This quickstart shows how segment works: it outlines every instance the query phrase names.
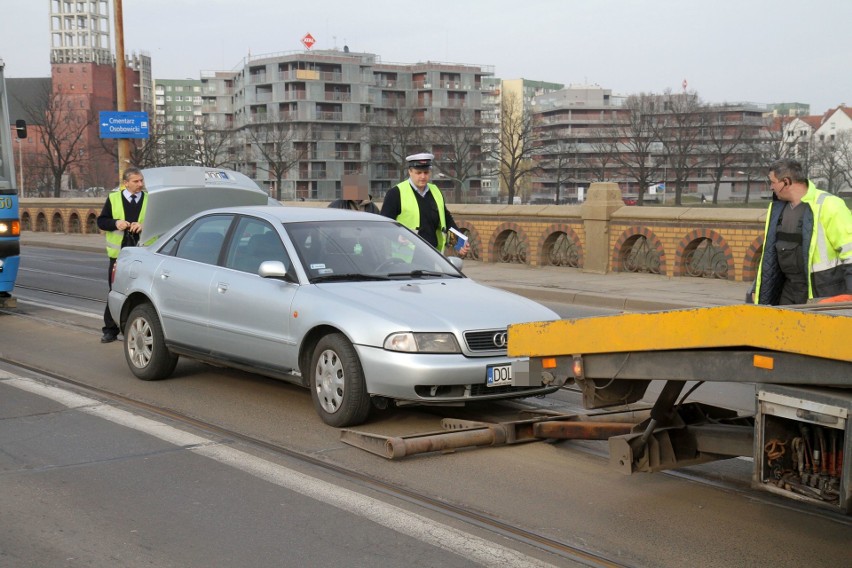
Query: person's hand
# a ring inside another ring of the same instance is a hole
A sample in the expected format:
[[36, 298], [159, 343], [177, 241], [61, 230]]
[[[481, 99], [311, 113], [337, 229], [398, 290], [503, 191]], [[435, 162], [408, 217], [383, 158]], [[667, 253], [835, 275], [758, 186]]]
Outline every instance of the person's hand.
[[131, 233], [140, 233], [143, 227], [140, 223], [136, 222], [131, 223], [125, 220], [116, 220], [116, 230], [128, 231]]
[[466, 242], [464, 246], [458, 251], [458, 256], [462, 257], [466, 256], [470, 249], [470, 243]]

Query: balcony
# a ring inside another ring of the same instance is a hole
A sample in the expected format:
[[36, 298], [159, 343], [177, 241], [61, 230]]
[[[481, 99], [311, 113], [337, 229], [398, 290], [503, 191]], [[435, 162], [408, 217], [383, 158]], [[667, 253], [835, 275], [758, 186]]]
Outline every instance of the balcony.
[[316, 116], [317, 120], [330, 121], [343, 121], [343, 113], [341, 112], [317, 111]]
[[321, 80], [326, 81], [333, 81], [338, 82], [342, 81], [342, 72], [320, 72], [319, 75]]
[[325, 170], [320, 170], [316, 171], [299, 171], [299, 178], [302, 179], [314, 180], [327, 179], [327, 174]]
[[345, 92], [325, 92], [324, 95], [324, 100], [329, 101], [351, 102], [351, 93]]
[[348, 151], [336, 151], [334, 154], [334, 158], [338, 160], [356, 160], [360, 159], [360, 151], [354, 150], [350, 150]]

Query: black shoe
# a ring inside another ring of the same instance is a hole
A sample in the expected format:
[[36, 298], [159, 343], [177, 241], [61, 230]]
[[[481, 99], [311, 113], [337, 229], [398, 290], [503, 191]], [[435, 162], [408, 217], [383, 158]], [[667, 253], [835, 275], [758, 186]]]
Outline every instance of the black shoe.
[[101, 343], [108, 343], [116, 341], [118, 339], [118, 335], [113, 333], [107, 332], [105, 333], [104, 333], [101, 339]]

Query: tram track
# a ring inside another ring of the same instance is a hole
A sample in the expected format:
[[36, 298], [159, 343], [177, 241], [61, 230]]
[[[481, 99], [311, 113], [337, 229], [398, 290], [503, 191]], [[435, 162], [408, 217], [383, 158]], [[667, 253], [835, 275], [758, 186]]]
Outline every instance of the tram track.
[[635, 568], [631, 564], [574, 544], [555, 539], [543, 534], [510, 524], [484, 512], [454, 504], [334, 463], [329, 462], [299, 451], [204, 420], [189, 416], [181, 412], [142, 401], [87, 384], [78, 380], [6, 357], [0, 357], [0, 361], [31, 373], [37, 374], [55, 383], [90, 395], [105, 402], [125, 407], [215, 436], [251, 447], [333, 475], [346, 481], [408, 504], [459, 521], [486, 532], [584, 566]]
[[17, 283], [14, 290], [26, 290], [26, 291], [52, 295], [63, 298], [77, 300], [93, 302], [103, 305], [107, 304], [105, 298], [94, 298], [72, 293], [59, 291]]
[[[144, 402], [129, 398], [41, 369], [11, 359], [0, 357], [2, 361], [43, 374], [70, 386], [86, 389], [119, 402], [162, 415], [166, 417], [260, 447], [322, 466], [330, 470], [337, 467], [307, 455], [231, 430], [222, 428], [212, 423], [198, 420], [175, 411], [154, 406]], [[847, 526], [852, 526], [852, 517], [824, 509], [811, 507], [784, 499], [779, 499], [769, 494], [755, 491], [747, 481], [713, 471], [712, 466], [705, 466], [659, 472], [661, 474], [705, 486], [711, 486], [719, 490], [739, 495], [746, 499], [791, 508], [808, 515], [815, 516]], [[100, 333], [97, 329], [55, 318], [46, 317], [42, 315], [21, 313], [19, 308], [0, 312], [86, 333]], [[609, 453], [600, 443], [576, 441], [570, 445], [574, 449], [607, 461]], [[61, 296], [78, 299], [97, 300], [72, 293], [56, 293]], [[495, 416], [486, 417], [474, 416], [468, 419], [486, 421], [501, 420]], [[415, 494], [413, 499], [425, 502], [428, 497]], [[575, 394], [578, 390], [565, 386], [564, 391]], [[373, 478], [365, 478], [371, 486], [374, 482]], [[43, 305], [48, 308], [63, 310], [55, 306]], [[469, 514], [461, 511], [462, 518]], [[435, 507], [445, 506], [438, 502]], [[556, 543], [556, 548], [563, 545]], [[402, 495], [404, 490], [398, 488]]]
[[[451, 522], [467, 524], [474, 532], [491, 534], [486, 540], [506, 539], [522, 548], [532, 548], [559, 559], [553, 562], [558, 565], [607, 566], [649, 566], [654, 564], [645, 560], [632, 565], [629, 552], [624, 559], [625, 549], [608, 546], [596, 549], [586, 546], [591, 541], [578, 535], [579, 545], [574, 542], [574, 532], [555, 534], [542, 533], [527, 521], [517, 528], [499, 515], [464, 506], [466, 502], [456, 498], [449, 502], [430, 489], [426, 494], [410, 489], [405, 480], [382, 480], [388, 476], [366, 475], [363, 467], [352, 468], [329, 462], [329, 453], [316, 454], [314, 448], [295, 449], [286, 441], [271, 442], [268, 435], [249, 435], [243, 427], [221, 427], [219, 418], [174, 409], [174, 405], [167, 401], [155, 402], [139, 400], [135, 395], [120, 394], [109, 386], [88, 384], [87, 378], [76, 378], [56, 367], [47, 368], [34, 358], [17, 357], [13, 351], [0, 355], [1, 361], [21, 367], [23, 375], [37, 374], [58, 385], [90, 393], [97, 398], [157, 419], [205, 432], [224, 440], [224, 446], [230, 443], [243, 445], [256, 455], [266, 454], [274, 464], [276, 456], [318, 471], [363, 488], [365, 492], [386, 495], [389, 500], [398, 499], [403, 506], [422, 510], [426, 516], [442, 515]], [[692, 469], [662, 472], [668, 476], [701, 486], [712, 486], [716, 491], [736, 495], [740, 499], [795, 511], [813, 519], [823, 519], [845, 527], [852, 526], [851, 519], [837, 513], [796, 503], [748, 488], [741, 479], [731, 483], [724, 473], [720, 476], [706, 473], [711, 471], [709, 465], [704, 472]], [[593, 442], [560, 442], [554, 444], [565, 453], [565, 468], [571, 467], [573, 453], [590, 454], [600, 459], [599, 468], [606, 469], [607, 452], [604, 444]], [[501, 409], [489, 406], [471, 412], [485, 412], [488, 418], [500, 420]], [[542, 485], [542, 490], [557, 495], [561, 492], [559, 483]], [[452, 409], [455, 414], [463, 409]], [[489, 452], [484, 449], [471, 452]]]

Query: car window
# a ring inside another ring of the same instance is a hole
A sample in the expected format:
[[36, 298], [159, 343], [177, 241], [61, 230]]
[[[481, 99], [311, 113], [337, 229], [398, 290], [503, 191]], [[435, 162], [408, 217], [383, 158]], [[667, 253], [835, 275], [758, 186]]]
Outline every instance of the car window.
[[375, 277], [401, 272], [422, 271], [436, 272], [450, 276], [459, 276], [459, 272], [455, 269], [430, 245], [397, 223], [368, 221], [317, 222], [293, 223], [285, 226], [308, 276], [313, 281], [339, 275], [352, 274]]
[[233, 215], [213, 215], [197, 219], [183, 235], [178, 243], [174, 256], [208, 264], [217, 264], [221, 251], [222, 245], [233, 218]]
[[224, 267], [251, 273], [257, 273], [261, 262], [272, 260], [283, 262], [289, 272], [291, 264], [289, 258], [278, 234], [270, 224], [262, 220], [250, 217], [242, 217], [239, 221], [226, 253]]

